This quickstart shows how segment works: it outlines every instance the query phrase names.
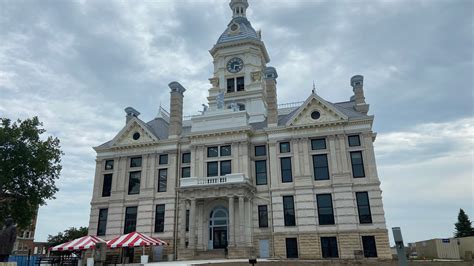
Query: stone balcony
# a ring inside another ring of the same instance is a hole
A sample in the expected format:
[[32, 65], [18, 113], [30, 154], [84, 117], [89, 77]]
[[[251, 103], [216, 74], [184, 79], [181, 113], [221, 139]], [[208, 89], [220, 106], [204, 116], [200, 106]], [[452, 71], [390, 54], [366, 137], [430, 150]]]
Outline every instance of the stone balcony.
[[205, 186], [211, 186], [231, 184], [250, 184], [250, 180], [242, 173], [234, 173], [232, 174], [228, 174], [224, 176], [206, 177], [199, 177], [181, 178], [180, 188], [194, 187]]

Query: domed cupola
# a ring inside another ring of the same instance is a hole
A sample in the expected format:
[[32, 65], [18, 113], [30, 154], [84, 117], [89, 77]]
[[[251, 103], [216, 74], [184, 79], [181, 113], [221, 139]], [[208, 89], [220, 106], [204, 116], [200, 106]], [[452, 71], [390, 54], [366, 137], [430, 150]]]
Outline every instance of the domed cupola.
[[260, 40], [259, 36], [246, 17], [236, 17], [229, 23], [227, 29], [222, 33], [217, 42], [217, 44], [221, 44], [221, 43], [239, 40], [248, 39]]
[[233, 13], [232, 21], [228, 25], [226, 30], [222, 33], [217, 42], [217, 44], [238, 40], [247, 39], [261, 40], [259, 35], [252, 26], [246, 17], [246, 10], [249, 6], [247, 0], [232, 0], [229, 5]]

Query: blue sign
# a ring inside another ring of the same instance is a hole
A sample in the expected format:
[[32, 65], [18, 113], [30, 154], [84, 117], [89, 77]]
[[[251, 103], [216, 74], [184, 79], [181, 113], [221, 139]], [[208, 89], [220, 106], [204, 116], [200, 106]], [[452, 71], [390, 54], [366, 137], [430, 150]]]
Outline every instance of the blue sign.
[[442, 239], [442, 243], [450, 243], [450, 239]]

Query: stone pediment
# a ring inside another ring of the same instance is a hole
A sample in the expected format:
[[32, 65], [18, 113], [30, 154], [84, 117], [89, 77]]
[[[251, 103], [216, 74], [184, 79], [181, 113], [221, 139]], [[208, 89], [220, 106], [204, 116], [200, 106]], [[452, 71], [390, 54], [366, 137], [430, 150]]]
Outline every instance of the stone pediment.
[[[143, 121], [135, 117], [132, 117], [123, 129], [116, 135], [112, 141], [111, 146], [135, 145], [138, 144], [148, 143], [159, 140]], [[134, 137], [135, 134], [135, 139]]]
[[349, 118], [337, 109], [331, 104], [320, 97], [317, 94], [313, 93], [298, 109], [291, 117], [286, 124], [288, 126], [292, 126], [307, 125], [325, 123], [345, 121]]

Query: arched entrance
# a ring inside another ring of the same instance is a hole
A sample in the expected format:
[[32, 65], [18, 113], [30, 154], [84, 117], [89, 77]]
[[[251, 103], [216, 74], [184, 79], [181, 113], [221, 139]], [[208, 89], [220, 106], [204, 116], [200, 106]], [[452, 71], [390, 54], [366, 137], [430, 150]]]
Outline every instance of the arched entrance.
[[222, 207], [216, 207], [210, 212], [209, 221], [209, 248], [216, 249], [222, 249], [227, 247], [228, 227], [228, 213], [226, 208]]

